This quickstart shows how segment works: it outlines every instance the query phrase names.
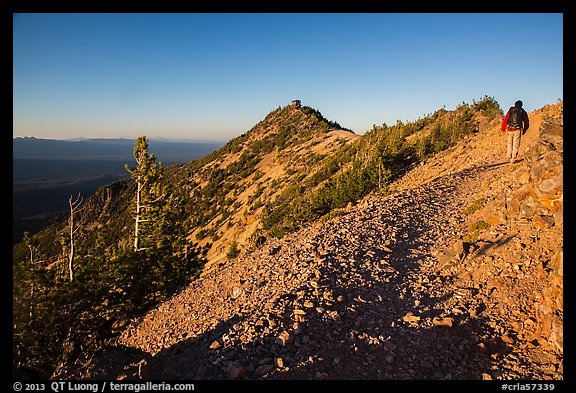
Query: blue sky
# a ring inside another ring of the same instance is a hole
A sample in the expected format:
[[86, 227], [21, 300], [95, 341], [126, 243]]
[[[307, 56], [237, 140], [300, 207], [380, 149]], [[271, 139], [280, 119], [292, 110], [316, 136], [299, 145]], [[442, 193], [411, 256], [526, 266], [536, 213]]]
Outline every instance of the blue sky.
[[140, 136], [203, 140], [227, 140], [247, 131], [271, 111], [295, 99], [322, 112], [325, 117], [362, 134], [376, 124], [417, 119], [440, 108], [453, 109], [460, 103], [492, 95], [505, 110], [520, 98], [528, 112], [563, 98], [563, 15], [558, 13], [376, 14], [345, 13], [281, 14], [88, 14], [15, 14], [13, 20], [13, 137], [30, 136], [59, 139], [82, 137], [114, 138]]

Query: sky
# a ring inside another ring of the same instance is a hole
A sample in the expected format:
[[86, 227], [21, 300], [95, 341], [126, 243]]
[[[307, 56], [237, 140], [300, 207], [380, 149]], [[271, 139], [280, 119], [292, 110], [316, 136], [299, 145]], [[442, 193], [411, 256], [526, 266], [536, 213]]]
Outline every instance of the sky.
[[563, 14], [559, 13], [445, 13], [313, 13], [199, 14], [27, 13], [13, 15], [13, 137], [30, 136], [53, 139], [138, 137], [226, 141], [249, 130], [270, 112], [297, 99], [321, 112], [326, 117], [361, 135], [376, 125], [415, 120], [442, 108], [453, 109], [463, 102], [470, 103], [487, 95], [496, 99], [505, 111], [520, 98], [528, 112], [563, 99]]

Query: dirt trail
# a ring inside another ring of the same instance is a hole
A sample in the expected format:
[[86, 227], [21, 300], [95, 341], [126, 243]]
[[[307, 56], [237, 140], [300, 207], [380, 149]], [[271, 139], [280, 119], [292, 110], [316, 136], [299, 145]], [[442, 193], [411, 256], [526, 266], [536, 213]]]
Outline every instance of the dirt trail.
[[[528, 244], [531, 232], [508, 224], [490, 228], [474, 243], [462, 242], [477, 217], [465, 211], [479, 197], [488, 199], [516, 181], [515, 174], [524, 164], [510, 164], [504, 160], [505, 138], [495, 123], [455, 147], [417, 167], [393, 185], [397, 192], [385, 197], [370, 197], [328, 222], [303, 229], [280, 240], [272, 240], [261, 249], [214, 269], [144, 316], [134, 320], [105, 350], [91, 359], [79, 359], [76, 369], [58, 376], [64, 378], [223, 379], [553, 379], [562, 377], [562, 363], [556, 352], [534, 345], [514, 328], [512, 315], [529, 318], [519, 301], [543, 284], [525, 268], [526, 279], [518, 280], [513, 264], [520, 257], [516, 243]], [[530, 129], [523, 139], [522, 151], [536, 137], [542, 116], [532, 115]], [[522, 252], [533, 250], [543, 245], [534, 240]], [[554, 246], [544, 235], [541, 240]], [[500, 261], [506, 252], [506, 263]]]

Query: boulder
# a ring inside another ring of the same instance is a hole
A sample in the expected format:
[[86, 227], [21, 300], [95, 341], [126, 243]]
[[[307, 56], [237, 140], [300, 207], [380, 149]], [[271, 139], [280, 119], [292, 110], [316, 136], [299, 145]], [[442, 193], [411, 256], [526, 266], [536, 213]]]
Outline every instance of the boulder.
[[542, 295], [542, 300], [537, 309], [537, 318], [541, 325], [541, 329], [540, 334], [542, 338], [538, 341], [546, 342], [547, 347], [561, 352], [563, 348], [563, 255], [563, 251], [559, 250], [553, 257], [546, 267], [550, 272], [547, 279], [548, 285]]
[[531, 189], [531, 193], [539, 203], [548, 209], [548, 214], [552, 214], [563, 208], [563, 126], [558, 124], [543, 120], [540, 130], [538, 139], [525, 150], [525, 160], [529, 167], [530, 171], [529, 184]]
[[[495, 224], [503, 214], [507, 220], [528, 220], [535, 229], [543, 231], [562, 229], [563, 223], [563, 125], [552, 120], [543, 120], [538, 137], [524, 152], [524, 168], [519, 169], [515, 180], [518, 187], [497, 197], [494, 205], [494, 211], [487, 211], [484, 215], [490, 215]], [[561, 354], [563, 349], [563, 254], [561, 248], [549, 260], [543, 255], [544, 259], [539, 269], [533, 273], [546, 283], [541, 294], [536, 294], [537, 307], [534, 316], [525, 320], [523, 326], [523, 333], [528, 341], [535, 340], [547, 350], [553, 350]], [[496, 277], [486, 280], [487, 289], [501, 288]]]

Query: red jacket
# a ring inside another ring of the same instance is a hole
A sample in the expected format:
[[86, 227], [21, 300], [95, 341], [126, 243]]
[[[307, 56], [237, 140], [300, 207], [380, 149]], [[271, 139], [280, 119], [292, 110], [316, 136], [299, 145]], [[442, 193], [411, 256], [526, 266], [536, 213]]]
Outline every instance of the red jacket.
[[[507, 124], [510, 114], [510, 109], [503, 120], [501, 127], [501, 131], [504, 132], [507, 130], [510, 131], [516, 131], [519, 129], [513, 128], [507, 128]], [[522, 133], [525, 133], [526, 131], [529, 127], [529, 119], [527, 114], [525, 110], [523, 110], [523, 128]]]

